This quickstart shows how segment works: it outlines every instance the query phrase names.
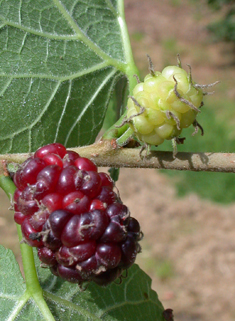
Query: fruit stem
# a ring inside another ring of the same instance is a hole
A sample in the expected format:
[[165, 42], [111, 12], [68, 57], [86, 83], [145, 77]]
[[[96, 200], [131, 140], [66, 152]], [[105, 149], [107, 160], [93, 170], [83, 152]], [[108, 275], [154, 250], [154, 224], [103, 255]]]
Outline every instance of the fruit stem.
[[125, 18], [124, 1], [122, 0], [118, 0], [117, 2], [117, 6], [119, 14], [118, 20], [120, 27], [121, 37], [122, 35], [123, 46], [125, 57], [127, 63], [125, 72], [127, 76], [129, 83], [129, 90], [131, 94], [133, 92], [132, 91], [136, 84], [136, 78], [134, 78], [134, 74], [135, 75], [139, 76], [139, 71], [135, 64], [132, 51], [128, 30]]
[[134, 132], [132, 129], [132, 128], [129, 127], [116, 141], [117, 145], [120, 146], [125, 146], [129, 141], [132, 136], [133, 136]]
[[[25, 275], [25, 278], [27, 289], [33, 297], [36, 291], [37, 292], [42, 293], [42, 290], [39, 283], [37, 276], [34, 259], [32, 246], [31, 247], [24, 243], [20, 243], [20, 247], [22, 258], [23, 267]], [[22, 234], [20, 225], [17, 224], [17, 230], [19, 237], [20, 242], [22, 242]]]
[[[129, 130], [129, 124], [124, 122], [125, 120], [126, 115], [127, 111], [125, 111], [125, 113], [119, 118], [115, 124], [114, 124], [103, 134], [102, 139], [103, 140], [109, 140], [116, 139], [122, 136], [125, 132]], [[121, 123], [124, 123], [123, 126], [119, 126], [123, 124]]]
[[[131, 95], [133, 90], [137, 83], [136, 76], [139, 77], [139, 71], [134, 61], [131, 44], [125, 18], [124, 4], [124, 0], [117, 0], [117, 4], [119, 15], [118, 20], [123, 43], [124, 54], [125, 56], [126, 62], [124, 70], [123, 70], [128, 80], [129, 92]], [[126, 137], [130, 132], [128, 124], [124, 124], [121, 128], [116, 128], [122, 123], [127, 111], [125, 111], [121, 118], [105, 132], [102, 138], [104, 140], [108, 140], [117, 139], [125, 133]], [[133, 132], [129, 135], [132, 136]], [[127, 137], [127, 141], [128, 139], [131, 137]]]
[[[26, 244], [22, 244], [22, 234], [20, 225], [16, 224], [20, 243], [20, 247], [22, 258], [23, 268], [25, 276], [26, 288], [26, 292], [34, 299], [45, 319], [49, 321], [54, 321], [55, 320], [48, 307], [43, 297], [43, 291], [39, 283], [35, 266], [33, 251], [32, 247], [31, 247]], [[15, 185], [9, 176], [4, 175], [0, 175], [0, 186], [5, 192], [9, 199], [11, 200], [15, 190], [17, 189]]]
[[[40, 285], [37, 275], [34, 258], [33, 252], [33, 248], [27, 245], [27, 244], [22, 243], [21, 242], [20, 247], [22, 258], [23, 267], [25, 275], [25, 279], [26, 283], [27, 291], [34, 300], [44, 317], [46, 321], [55, 321], [55, 320], [49, 308], [44, 299], [43, 295], [43, 291]], [[22, 238], [21, 228], [17, 223], [17, 229], [20, 241]]]
[[[125, 146], [130, 140], [134, 134], [134, 131], [130, 128], [128, 123], [125, 123], [126, 112], [125, 112], [116, 123], [109, 128], [104, 134], [102, 137], [102, 140], [110, 140], [115, 139], [116, 141], [117, 146], [120, 147]], [[123, 122], [124, 124], [124, 125], [120, 127], [119, 127]]]

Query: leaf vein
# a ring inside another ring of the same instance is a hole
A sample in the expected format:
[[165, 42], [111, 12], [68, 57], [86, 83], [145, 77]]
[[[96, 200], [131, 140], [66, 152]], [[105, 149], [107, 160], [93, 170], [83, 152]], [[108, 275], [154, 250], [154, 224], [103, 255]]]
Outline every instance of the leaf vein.
[[156, 302], [151, 299], [141, 299], [143, 300], [131, 301], [127, 300], [121, 303], [117, 304], [116, 304], [113, 306], [108, 307], [104, 312], [104, 313], [100, 315], [101, 318], [105, 317], [108, 313], [114, 310], [118, 309], [127, 305], [132, 305], [136, 306], [137, 304], [137, 306], [144, 303], [149, 302], [153, 303], [155, 306]]
[[48, 281], [47, 284], [47, 291], [52, 291], [52, 290], [56, 284], [58, 279], [56, 276], [53, 276], [51, 279], [50, 284]]
[[42, 14], [42, 10], [41, 12], [40, 10], [39, 15], [40, 13], [38, 21], [39, 25], [40, 31], [43, 32], [43, 29], [41, 24]]
[[46, 51], [45, 64], [47, 64], [49, 53], [49, 45], [50, 39], [47, 39], [46, 44]]
[[22, 40], [22, 43], [20, 48], [19, 49], [18, 53], [21, 54], [22, 50], [24, 46], [27, 35], [27, 32], [25, 32], [25, 34]]
[[76, 22], [70, 15], [69, 13], [60, 0], [53, 0], [58, 9], [63, 16], [73, 29], [77, 35], [82, 41], [99, 56], [103, 59], [107, 61], [109, 64], [117, 67], [123, 65], [123, 64], [112, 58], [108, 55], [98, 46], [93, 42], [91, 40], [80, 28]]
[[78, 305], [74, 303], [64, 299], [49, 292], [45, 291], [43, 291], [43, 294], [46, 299], [58, 304], [58, 305], [65, 306], [78, 312], [82, 315], [87, 317], [87, 318], [91, 317], [93, 321], [100, 321], [100, 318], [95, 315], [95, 314], [90, 312]]
[[8, 74], [4, 73], [0, 74], [0, 77], [11, 77], [11, 79], [28, 78], [34, 78], [47, 79], [54, 80], [62, 82], [69, 80], [73, 80], [74, 79], [88, 74], [93, 72], [104, 68], [108, 66], [108, 63], [106, 62], [101, 62], [91, 67], [78, 72], [68, 76], [59, 76], [44, 74], [16, 74], [18, 75], [12, 74]]
[[1, 91], [0, 92], [0, 97], [4, 95], [5, 91], [7, 90], [11, 83], [12, 79], [12, 77], [8, 79], [10, 80], [7, 82], [6, 82], [5, 86], [3, 86]]
[[37, 35], [46, 38], [58, 40], [79, 40], [80, 38], [77, 34], [71, 35], [62, 35], [54, 34], [46, 32], [42, 32], [35, 29], [26, 27], [14, 22], [5, 20], [3, 16], [1, 15], [0, 14], [0, 19], [4, 20], [3, 21], [3, 23], [0, 27], [0, 29], [6, 26], [10, 26], [21, 30], [26, 32], [30, 34]]
[[20, 0], [19, 3], [19, 24], [21, 25], [22, 20], [21, 15], [21, 14], [22, 0]]
[[27, 292], [27, 290], [21, 297], [18, 301], [16, 305], [15, 305], [13, 310], [10, 313], [7, 318], [7, 321], [14, 321], [17, 317], [19, 313], [24, 307], [26, 303], [30, 298], [30, 296]]
[[62, 121], [63, 117], [64, 117], [67, 106], [68, 103], [71, 95], [72, 82], [70, 79], [69, 83], [68, 92], [65, 102], [60, 118], [58, 122], [58, 124], [56, 132], [54, 141], [56, 141], [58, 136], [59, 131]]
[[96, 97], [102, 88], [111, 77], [115, 74], [116, 70], [115, 69], [110, 72], [110, 73], [102, 82], [91, 97], [90, 98], [88, 102], [84, 107], [82, 111], [77, 118], [72, 126], [71, 126], [69, 131], [65, 140], [65, 145], [66, 145], [71, 134], [76, 125], [80, 121], [82, 117], [86, 112], [92, 102]]
[[118, 16], [119, 14], [116, 10], [114, 6], [113, 5], [110, 0], [105, 0], [106, 3], [108, 7], [112, 12], [115, 16]]
[[74, 9], [79, 1], [80, 0], [78, 0], [74, 1], [74, 2], [69, 13], [70, 13], [71, 17], [73, 14]]

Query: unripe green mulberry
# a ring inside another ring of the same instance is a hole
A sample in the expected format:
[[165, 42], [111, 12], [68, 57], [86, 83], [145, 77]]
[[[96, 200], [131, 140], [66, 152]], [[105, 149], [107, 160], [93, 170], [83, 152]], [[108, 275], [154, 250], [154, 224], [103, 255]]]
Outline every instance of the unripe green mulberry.
[[133, 91], [133, 95], [128, 99], [127, 108], [127, 115], [130, 125], [138, 139], [143, 142], [152, 145], [160, 145], [166, 139], [168, 140], [179, 136], [183, 128], [186, 128], [195, 123], [196, 117], [200, 107], [202, 106], [203, 92], [200, 86], [195, 86], [191, 79], [191, 73], [188, 75], [186, 71], [180, 67], [176, 66], [169, 66], [163, 69], [162, 73], [153, 71], [145, 77], [144, 81], [137, 84]]

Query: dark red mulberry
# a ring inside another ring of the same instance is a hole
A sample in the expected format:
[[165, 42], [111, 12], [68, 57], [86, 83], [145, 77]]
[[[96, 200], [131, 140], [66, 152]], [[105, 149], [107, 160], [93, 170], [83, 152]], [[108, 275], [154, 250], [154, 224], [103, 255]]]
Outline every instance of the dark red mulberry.
[[87, 281], [93, 281], [100, 285], [107, 285], [122, 275], [122, 272], [133, 264], [140, 249], [138, 241], [142, 238], [142, 234], [138, 221], [130, 216], [128, 208], [122, 204], [120, 197], [114, 190], [114, 183], [108, 174], [102, 172], [98, 174], [96, 165], [89, 159], [80, 157], [78, 153], [71, 151], [67, 151], [63, 145], [55, 143], [40, 148], [35, 152], [34, 156], [24, 162], [14, 175], [14, 181], [17, 187], [14, 196], [15, 222], [21, 225], [24, 240], [30, 245], [38, 248], [38, 255], [43, 265], [49, 267], [53, 274], [61, 277], [70, 282], [81, 284]]

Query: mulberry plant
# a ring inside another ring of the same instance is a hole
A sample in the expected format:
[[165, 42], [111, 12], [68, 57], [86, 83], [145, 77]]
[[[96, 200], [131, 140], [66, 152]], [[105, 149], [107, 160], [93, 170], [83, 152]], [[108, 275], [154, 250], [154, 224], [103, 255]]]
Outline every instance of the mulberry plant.
[[[120, 167], [133, 167], [132, 160], [137, 167], [143, 159], [136, 148], [140, 143], [143, 148], [159, 145], [165, 140], [172, 139], [175, 143], [173, 151], [176, 156], [176, 143], [182, 143], [181, 130], [192, 125], [202, 130], [196, 119], [202, 105], [203, 89], [192, 80], [191, 73], [182, 69], [180, 64], [164, 68], [162, 73], [154, 71], [150, 60], [150, 72], [143, 81], [138, 83], [139, 72], [134, 62], [125, 20], [123, 0], [97, 1], [53, 0], [1, 0], [0, 6], [0, 186], [9, 197], [14, 213], [22, 260], [23, 277], [12, 252], [0, 245], [0, 319], [4, 321], [13, 320], [74, 320], [124, 320], [133, 321], [152, 320], [161, 321], [173, 319], [172, 309], [164, 309], [155, 291], [151, 290], [151, 279], [134, 262], [141, 249], [139, 243], [143, 235], [139, 223], [122, 201], [116, 186]], [[115, 107], [116, 118], [105, 130], [103, 125], [108, 107]], [[103, 171], [98, 172], [98, 166], [110, 167], [110, 176]], [[137, 203], [139, 195], [133, 195]], [[144, 213], [146, 221], [149, 213]]]

